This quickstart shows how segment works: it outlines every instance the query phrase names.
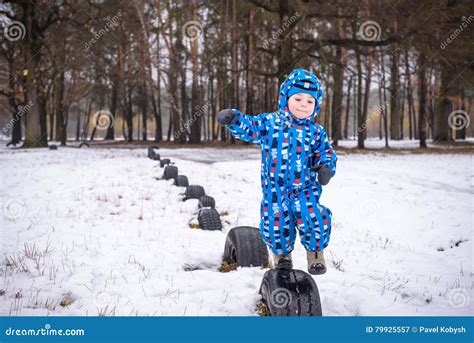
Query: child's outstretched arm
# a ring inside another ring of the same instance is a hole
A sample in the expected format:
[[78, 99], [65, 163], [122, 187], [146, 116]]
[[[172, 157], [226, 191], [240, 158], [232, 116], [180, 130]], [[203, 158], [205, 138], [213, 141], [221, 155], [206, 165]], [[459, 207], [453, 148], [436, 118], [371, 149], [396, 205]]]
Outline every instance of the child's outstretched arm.
[[315, 156], [312, 167], [318, 174], [318, 182], [323, 185], [326, 185], [329, 181], [336, 173], [336, 167], [337, 157], [328, 138], [325, 130], [322, 126], [318, 126], [318, 131], [319, 136], [316, 140], [315, 149]]
[[227, 127], [234, 137], [245, 141], [249, 141], [256, 144], [260, 144], [262, 135], [264, 135], [266, 131], [263, 118], [264, 115], [252, 116], [243, 113], [236, 109], [226, 109], [219, 112], [216, 117], [219, 124]]

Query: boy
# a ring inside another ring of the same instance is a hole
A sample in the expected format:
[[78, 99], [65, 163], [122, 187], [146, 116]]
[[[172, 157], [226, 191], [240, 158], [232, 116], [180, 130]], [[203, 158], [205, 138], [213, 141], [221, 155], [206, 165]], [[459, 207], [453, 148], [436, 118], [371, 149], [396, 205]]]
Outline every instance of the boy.
[[245, 141], [250, 141], [260, 146], [262, 150], [262, 164], [261, 173], [263, 197], [261, 204], [261, 220], [259, 229], [263, 240], [272, 252], [276, 268], [292, 269], [291, 252], [294, 247], [296, 232], [295, 227], [298, 229], [301, 241], [307, 252], [308, 270], [311, 274], [324, 274], [326, 270], [323, 249], [327, 247], [330, 237], [332, 212], [318, 203], [322, 190], [321, 185], [327, 185], [331, 177], [335, 175], [337, 157], [331, 146], [323, 127], [313, 122], [322, 102], [323, 92], [319, 79], [313, 74], [303, 69], [295, 69], [280, 86], [279, 99], [279, 111], [251, 116], [242, 113], [235, 109], [226, 109], [217, 114], [218, 123], [226, 126], [233, 136]]

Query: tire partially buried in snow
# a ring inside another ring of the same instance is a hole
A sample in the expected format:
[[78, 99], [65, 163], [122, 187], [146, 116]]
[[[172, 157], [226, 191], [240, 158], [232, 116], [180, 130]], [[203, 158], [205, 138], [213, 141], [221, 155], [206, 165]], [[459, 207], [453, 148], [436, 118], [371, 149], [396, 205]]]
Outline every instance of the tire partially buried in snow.
[[186, 189], [185, 201], [186, 200], [191, 199], [199, 199], [200, 197], [205, 195], [205, 192], [203, 187], [198, 185], [189, 185]]
[[213, 208], [203, 208], [199, 210], [198, 219], [201, 229], [206, 230], [220, 230], [222, 229], [222, 225], [218, 212]]
[[230, 264], [236, 264], [243, 267], [260, 266], [268, 266], [268, 250], [261, 237], [258, 228], [245, 226], [237, 227], [230, 230], [227, 235], [224, 251], [224, 261]]
[[188, 187], [189, 185], [188, 178], [184, 175], [178, 175], [176, 179], [175, 180], [175, 185], [179, 187]]
[[164, 159], [160, 160], [160, 166], [162, 169], [165, 165], [169, 165], [171, 163], [170, 159]]
[[169, 165], [165, 167], [164, 172], [164, 179], [168, 180], [172, 179], [176, 179], [178, 175], [178, 168], [175, 166], [171, 166]]
[[154, 158], [157, 154], [155, 152], [153, 147], [149, 147], [148, 150], [148, 156], [150, 159], [154, 159]]
[[215, 200], [213, 197], [204, 195], [199, 198], [198, 208], [215, 208]]
[[308, 274], [300, 270], [286, 269], [273, 269], [266, 272], [264, 275], [259, 292], [262, 296], [272, 316], [322, 316], [322, 311], [318, 288], [313, 278]]

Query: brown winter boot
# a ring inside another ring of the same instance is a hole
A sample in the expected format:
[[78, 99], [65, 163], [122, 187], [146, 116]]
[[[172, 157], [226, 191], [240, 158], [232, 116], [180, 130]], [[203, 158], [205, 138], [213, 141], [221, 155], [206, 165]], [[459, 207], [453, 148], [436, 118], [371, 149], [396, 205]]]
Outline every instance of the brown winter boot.
[[291, 253], [287, 255], [283, 255], [273, 254], [273, 259], [275, 268], [278, 269], [292, 269], [292, 260]]
[[321, 251], [307, 252], [308, 270], [310, 274], [316, 275], [320, 275], [326, 273], [326, 267], [324, 257], [322, 249]]

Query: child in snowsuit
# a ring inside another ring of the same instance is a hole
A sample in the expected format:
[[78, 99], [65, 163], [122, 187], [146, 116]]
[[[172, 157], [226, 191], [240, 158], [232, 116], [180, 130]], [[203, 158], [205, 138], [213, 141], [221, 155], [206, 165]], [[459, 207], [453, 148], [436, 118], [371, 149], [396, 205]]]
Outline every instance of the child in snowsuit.
[[242, 113], [236, 109], [227, 109], [217, 113], [217, 121], [224, 126], [237, 138], [257, 144], [262, 148], [261, 174], [263, 197], [261, 204], [261, 220], [259, 229], [263, 240], [273, 253], [274, 262], [277, 268], [292, 268], [291, 256], [296, 236], [296, 228], [299, 233], [301, 242], [307, 251], [308, 271], [312, 274], [324, 274], [326, 270], [323, 249], [327, 247], [330, 237], [332, 212], [318, 202], [322, 191], [322, 185], [326, 185], [335, 174], [337, 157], [328, 139], [324, 128], [312, 121], [319, 111], [322, 102], [323, 92], [319, 79], [313, 74], [303, 69], [295, 69], [279, 87], [279, 111], [252, 116]]

